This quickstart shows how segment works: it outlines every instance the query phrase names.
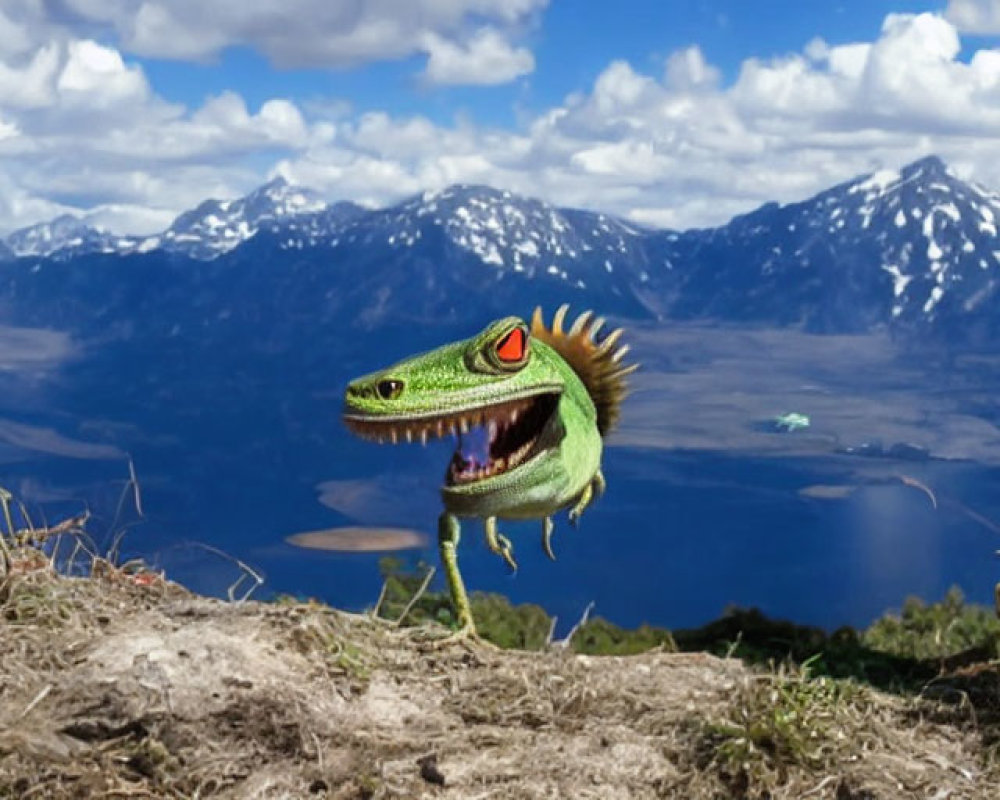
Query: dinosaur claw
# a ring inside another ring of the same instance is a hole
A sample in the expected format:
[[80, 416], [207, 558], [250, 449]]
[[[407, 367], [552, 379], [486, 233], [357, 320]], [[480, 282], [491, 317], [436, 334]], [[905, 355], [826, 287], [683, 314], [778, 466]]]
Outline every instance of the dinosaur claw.
[[544, 553], [553, 561], [557, 560], [551, 546], [551, 537], [554, 525], [550, 517], [545, 517], [543, 520], [543, 538], [542, 542]]
[[518, 569], [517, 563], [513, 556], [513, 546], [509, 538], [504, 535], [497, 530], [496, 521], [496, 517], [491, 517], [485, 519], [485, 529], [487, 545], [494, 554], [501, 556], [513, 573], [516, 573]]
[[518, 571], [518, 565], [513, 556], [513, 547], [510, 541], [504, 535], [499, 535], [498, 538], [502, 548], [501, 556], [509, 567], [513, 575]]

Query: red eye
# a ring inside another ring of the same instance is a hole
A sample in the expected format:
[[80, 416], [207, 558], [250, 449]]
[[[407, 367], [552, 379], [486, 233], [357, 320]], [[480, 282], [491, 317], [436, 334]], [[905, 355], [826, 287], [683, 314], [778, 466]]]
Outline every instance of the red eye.
[[496, 352], [499, 358], [505, 362], [517, 362], [523, 359], [525, 352], [525, 334], [523, 328], [515, 328], [496, 344]]

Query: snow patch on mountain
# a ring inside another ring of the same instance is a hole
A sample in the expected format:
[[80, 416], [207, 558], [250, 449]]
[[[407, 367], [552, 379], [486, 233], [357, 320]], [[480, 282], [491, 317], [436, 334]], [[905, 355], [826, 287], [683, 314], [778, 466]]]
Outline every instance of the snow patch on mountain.
[[208, 200], [180, 216], [161, 234], [141, 238], [112, 236], [70, 216], [19, 231], [0, 244], [0, 260], [18, 256], [67, 258], [79, 253], [144, 253], [162, 250], [201, 260], [216, 259], [255, 241], [264, 251], [246, 250], [249, 259], [274, 247], [335, 264], [404, 271], [385, 275], [391, 286], [411, 281], [419, 272], [422, 291], [438, 290], [445, 275], [470, 277], [475, 285], [506, 286], [527, 279], [571, 301], [576, 291], [594, 295], [590, 302], [620, 298], [624, 307], [644, 309], [658, 316], [701, 317], [811, 325], [820, 330], [863, 330], [874, 324], [934, 324], [961, 309], [988, 309], [1000, 261], [1000, 194], [958, 179], [937, 157], [927, 157], [897, 170], [881, 170], [834, 187], [800, 203], [769, 203], [718, 228], [680, 232], [641, 229], [605, 214], [562, 208], [486, 186], [458, 185], [418, 195], [386, 209], [365, 209], [350, 203], [327, 204], [312, 192], [277, 179], [238, 199]]
[[158, 238], [163, 249], [182, 251], [195, 258], [210, 259], [233, 249], [254, 236], [263, 228], [278, 228], [298, 217], [321, 212], [327, 208], [326, 203], [310, 190], [288, 184], [283, 178], [277, 178], [237, 200], [207, 200], [194, 209], [179, 216], [169, 228]]
[[90, 226], [81, 218], [66, 214], [49, 221], [17, 230], [6, 237], [4, 243], [14, 257], [48, 257], [85, 252], [115, 252], [134, 246], [136, 239], [119, 237], [99, 228]]

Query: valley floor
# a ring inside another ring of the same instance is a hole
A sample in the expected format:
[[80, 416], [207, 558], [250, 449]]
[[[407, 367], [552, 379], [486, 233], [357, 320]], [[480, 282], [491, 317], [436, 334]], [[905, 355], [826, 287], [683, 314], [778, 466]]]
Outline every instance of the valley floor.
[[406, 628], [310, 603], [229, 603], [194, 595], [154, 574], [125, 572], [98, 561], [92, 577], [68, 579], [29, 554], [16, 560], [11, 574], [0, 579], [0, 798], [156, 797], [193, 798], [643, 798], [997, 798], [1000, 777], [995, 759], [997, 665], [966, 666], [951, 694], [888, 694], [852, 681], [810, 676], [801, 668], [764, 671], [709, 654], [653, 652], [630, 656], [583, 656], [564, 649], [528, 652], [429, 643], [444, 630], [432, 625]]

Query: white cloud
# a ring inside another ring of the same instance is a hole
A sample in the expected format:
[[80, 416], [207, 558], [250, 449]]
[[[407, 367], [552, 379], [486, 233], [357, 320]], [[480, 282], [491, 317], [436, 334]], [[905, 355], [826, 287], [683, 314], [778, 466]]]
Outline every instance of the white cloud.
[[115, 50], [90, 40], [69, 41], [65, 63], [56, 82], [57, 91], [71, 102], [78, 100], [89, 105], [96, 104], [103, 106], [125, 103], [141, 103], [149, 97], [150, 90], [141, 69], [135, 66], [126, 66], [120, 54]]
[[505, 83], [533, 71], [535, 63], [532, 53], [525, 48], [513, 48], [509, 41], [493, 29], [483, 28], [470, 38], [464, 46], [435, 34], [428, 34], [424, 42], [428, 57], [424, 74], [429, 82], [439, 84], [493, 85]]
[[707, 63], [701, 49], [697, 46], [690, 46], [684, 49], [674, 52], [667, 58], [664, 81], [668, 87], [678, 90], [691, 90], [714, 86], [720, 81], [720, 73], [718, 69]]
[[0, 95], [4, 107], [12, 106], [26, 108], [47, 106], [55, 101], [55, 82], [62, 56], [61, 47], [53, 41], [38, 48], [28, 60], [12, 59], [12, 64], [0, 62]]
[[983, 35], [995, 35], [1000, 34], [1000, 0], [950, 0], [945, 13], [946, 18], [961, 32]]
[[229, 46], [248, 46], [266, 55], [274, 64], [284, 67], [349, 67], [387, 59], [399, 59], [422, 54], [429, 56], [425, 76], [434, 83], [493, 84], [508, 81], [533, 70], [534, 58], [528, 50], [511, 44], [547, 5], [548, 0], [360, 0], [333, 2], [326, 0], [152, 0], [62, 0], [84, 23], [104, 25], [116, 33], [124, 50], [142, 56], [207, 61]]
[[[261, 180], [260, 165], [248, 165], [266, 151], [271, 159], [324, 144], [333, 136], [329, 123], [307, 121], [300, 109], [287, 99], [272, 98], [252, 112], [240, 96], [231, 92], [210, 98], [195, 110], [167, 102], [155, 93], [139, 64], [129, 63], [115, 48], [87, 39], [76, 39], [54, 28], [27, 26], [35, 37], [34, 48], [0, 51], [0, 188], [4, 188], [0, 209], [0, 225], [5, 231], [75, 209], [99, 214], [100, 222], [122, 231], [145, 230], [210, 194], [231, 195], [249, 189]], [[19, 8], [26, 10], [31, 0], [26, 0]]]
[[[959, 59], [960, 42], [953, 25], [939, 15], [889, 15], [877, 40], [832, 46], [818, 39], [805, 44], [803, 51], [767, 60], [747, 59], [732, 86], [721, 86], [718, 72], [695, 46], [669, 56], [661, 79], [642, 73], [623, 60], [611, 63], [597, 78], [589, 92], [571, 94], [562, 104], [539, 115], [524, 132], [486, 131], [470, 127], [440, 127], [422, 119], [397, 120], [385, 114], [365, 116], [358, 124], [342, 126], [331, 148], [311, 153], [309, 164], [329, 158], [340, 165], [323, 187], [350, 194], [340, 181], [348, 172], [364, 185], [366, 172], [389, 165], [398, 183], [381, 181], [374, 173], [365, 195], [385, 203], [418, 188], [438, 188], [443, 182], [482, 181], [555, 200], [613, 211], [643, 222], [681, 226], [715, 224], [769, 200], [792, 201], [883, 164], [898, 165], [934, 150], [987, 183], [1000, 186], [1000, 50], [979, 50], [967, 63]], [[303, 180], [316, 173], [291, 158], [282, 168]]]
[[20, 55], [30, 49], [32, 38], [27, 26], [22, 22], [7, 16], [4, 11], [0, 9], [0, 58], [7, 58]]
[[[278, 97], [252, 109], [235, 90], [207, 99], [199, 108], [185, 108], [158, 97], [141, 69], [108, 45], [54, 35], [0, 59], [0, 189], [8, 187], [2, 218], [9, 228], [69, 207], [96, 208], [104, 223], [146, 227], [209, 196], [231, 196], [249, 189], [271, 173], [320, 189], [332, 199], [350, 199], [374, 205], [457, 182], [481, 182], [566, 204], [610, 211], [643, 223], [681, 227], [716, 224], [769, 200], [793, 201], [863, 172], [937, 152], [964, 173], [1000, 189], [1000, 49], [981, 49], [963, 59], [956, 25], [941, 15], [889, 15], [875, 40], [833, 46], [818, 38], [804, 44], [801, 52], [747, 60], [729, 86], [696, 45], [673, 53], [651, 75], [622, 60], [610, 63], [587, 90], [575, 92], [515, 130], [485, 128], [466, 118], [443, 125], [421, 116], [397, 117], [385, 111], [355, 113], [332, 98], [304, 107]], [[490, 60], [465, 40], [443, 32], [448, 26], [424, 24], [420, 41], [406, 46], [432, 50], [426, 80], [474, 77], [477, 57]], [[421, 0], [428, 15], [460, 21], [475, 6], [496, 25], [517, 25], [541, 0], [521, 0], [504, 5], [486, 0]], [[132, 9], [133, 0], [63, 0], [89, 19], [98, 19], [102, 9]], [[360, 30], [393, 2], [371, 0], [337, 30]], [[433, 28], [447, 45], [437, 62], [425, 31]], [[271, 0], [257, 0], [247, 13], [258, 20]], [[186, 0], [168, 5], [177, 19], [186, 20]], [[202, 4], [221, 15], [229, 4]], [[499, 43], [496, 53], [516, 53]]]

